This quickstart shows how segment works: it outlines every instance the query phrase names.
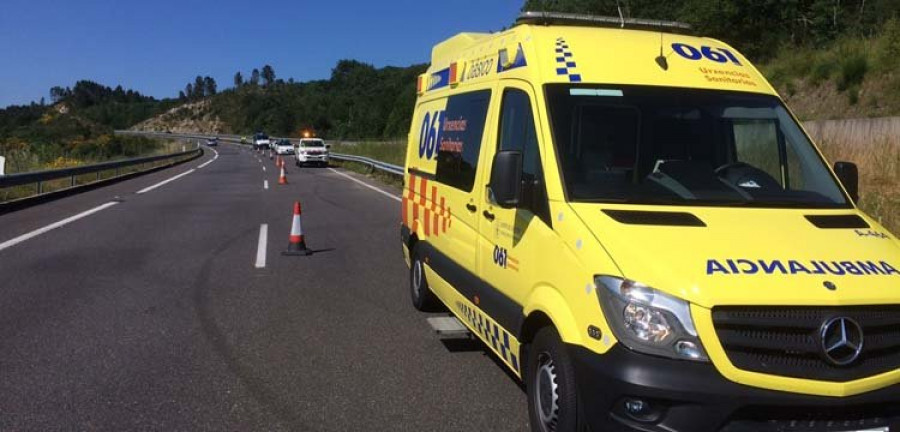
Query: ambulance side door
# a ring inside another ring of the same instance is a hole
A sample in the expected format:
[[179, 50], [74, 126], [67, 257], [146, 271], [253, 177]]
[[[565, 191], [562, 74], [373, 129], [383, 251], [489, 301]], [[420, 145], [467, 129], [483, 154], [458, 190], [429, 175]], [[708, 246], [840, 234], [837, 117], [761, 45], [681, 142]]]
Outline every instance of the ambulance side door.
[[[411, 172], [412, 204], [413, 220], [422, 239], [432, 245], [431, 251], [426, 258], [429, 265], [436, 273], [456, 290], [466, 295], [468, 288], [477, 283], [477, 233], [479, 218], [477, 201], [481, 194], [478, 179], [482, 174], [484, 162], [483, 152], [492, 96], [491, 87], [485, 87], [451, 95], [447, 98], [445, 108], [431, 112], [431, 132], [426, 133], [427, 147], [434, 145], [435, 174], [432, 176]], [[439, 292], [442, 287], [433, 285]]]
[[[515, 327], [522, 316], [522, 308], [532, 288], [541, 281], [542, 275], [540, 269], [546, 266], [541, 262], [553, 259], [545, 254], [553, 249], [555, 235], [552, 230], [549, 206], [541, 161], [542, 157], [539, 126], [533, 89], [528, 83], [516, 80], [504, 80], [497, 94], [500, 104], [493, 126], [495, 130], [494, 139], [485, 155], [486, 170], [481, 182], [483, 194], [479, 203], [483, 210], [479, 210], [479, 270], [482, 279], [497, 292], [491, 302], [495, 311], [486, 311], [511, 331], [518, 331]], [[491, 164], [496, 151], [513, 150], [522, 152], [523, 168], [522, 197], [519, 205], [515, 208], [501, 208], [492, 199], [489, 187]]]

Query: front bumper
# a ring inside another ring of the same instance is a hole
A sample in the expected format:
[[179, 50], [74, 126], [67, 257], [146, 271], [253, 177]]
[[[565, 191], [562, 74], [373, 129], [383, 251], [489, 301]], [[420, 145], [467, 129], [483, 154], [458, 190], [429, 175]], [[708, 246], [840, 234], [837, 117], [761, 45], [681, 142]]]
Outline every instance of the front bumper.
[[[804, 395], [750, 387], [727, 380], [710, 364], [673, 360], [635, 353], [619, 344], [602, 356], [575, 345], [568, 345], [576, 371], [581, 411], [590, 430], [596, 432], [619, 431], [670, 432], [810, 432], [814, 431], [841, 432], [854, 431], [900, 432], [900, 384], [856, 396], [840, 398]], [[636, 408], [641, 402], [644, 408], [643, 412], [629, 414], [626, 405]]]
[[300, 162], [328, 162], [328, 155], [312, 155], [298, 154], [296, 159]]

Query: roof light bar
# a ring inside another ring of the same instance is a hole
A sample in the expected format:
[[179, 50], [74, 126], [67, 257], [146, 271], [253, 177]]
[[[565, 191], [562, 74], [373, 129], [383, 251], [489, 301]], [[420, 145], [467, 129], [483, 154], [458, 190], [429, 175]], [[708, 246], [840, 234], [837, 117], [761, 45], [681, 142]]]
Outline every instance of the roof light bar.
[[520, 14], [515, 23], [520, 24], [537, 24], [542, 25], [561, 24], [602, 27], [637, 29], [677, 32], [688, 32], [693, 28], [688, 24], [679, 22], [634, 18], [626, 18], [581, 14], [550, 12], [539, 12], [527, 11]]

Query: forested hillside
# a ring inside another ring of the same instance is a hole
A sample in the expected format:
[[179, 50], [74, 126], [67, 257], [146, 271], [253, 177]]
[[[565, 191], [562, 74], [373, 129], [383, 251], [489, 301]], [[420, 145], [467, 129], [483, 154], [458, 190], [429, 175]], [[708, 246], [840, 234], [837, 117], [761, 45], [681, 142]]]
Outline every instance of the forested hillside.
[[122, 137], [113, 135], [114, 129], [123, 129], [161, 112], [177, 101], [161, 101], [121, 87], [112, 88], [90, 81], [79, 81], [72, 88], [54, 87], [49, 91], [52, 99], [50, 105], [42, 98], [41, 102], [22, 106], [12, 106], [0, 110], [0, 155], [7, 157], [7, 172], [11, 173], [77, 165], [86, 162], [133, 156], [152, 152], [160, 146], [159, 142], [137, 137]]
[[306, 129], [312, 129], [321, 136], [329, 138], [381, 139], [401, 136], [408, 131], [415, 99], [415, 85], [417, 76], [425, 70], [425, 64], [406, 67], [388, 67], [377, 69], [371, 65], [352, 60], [342, 60], [335, 66], [329, 79], [299, 83], [274, 79], [274, 69], [270, 78], [261, 81], [236, 82], [236, 86], [213, 97], [208, 109], [235, 133], [250, 133], [257, 130], [263, 130], [276, 135], [292, 135]]

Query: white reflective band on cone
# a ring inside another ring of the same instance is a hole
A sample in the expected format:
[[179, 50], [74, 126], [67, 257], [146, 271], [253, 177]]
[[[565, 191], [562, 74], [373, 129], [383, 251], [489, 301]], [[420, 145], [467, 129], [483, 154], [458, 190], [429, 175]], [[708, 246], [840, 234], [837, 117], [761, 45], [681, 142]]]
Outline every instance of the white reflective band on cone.
[[292, 236], [301, 236], [302, 234], [301, 220], [299, 215], [294, 215], [291, 233]]

